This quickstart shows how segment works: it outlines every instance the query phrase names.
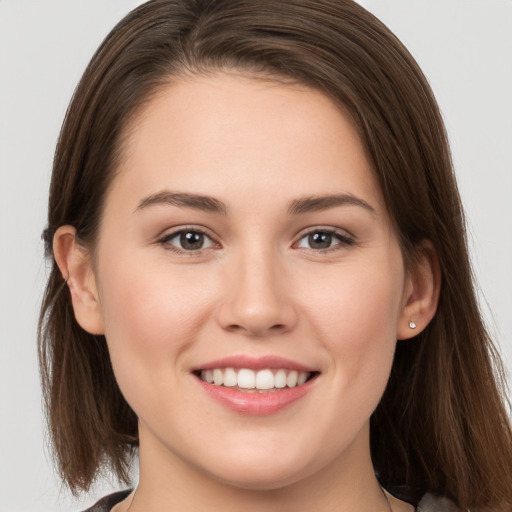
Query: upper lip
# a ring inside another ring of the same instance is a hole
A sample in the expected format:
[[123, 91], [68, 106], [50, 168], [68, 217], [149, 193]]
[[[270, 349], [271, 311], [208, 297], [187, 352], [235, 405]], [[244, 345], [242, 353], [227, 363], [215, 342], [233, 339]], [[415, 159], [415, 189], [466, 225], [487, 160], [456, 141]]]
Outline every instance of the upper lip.
[[219, 368], [231, 368], [259, 370], [266, 369], [284, 369], [295, 370], [305, 372], [314, 372], [319, 370], [280, 356], [269, 355], [258, 357], [243, 355], [234, 355], [207, 362], [201, 365], [191, 368], [193, 372], [204, 370]]

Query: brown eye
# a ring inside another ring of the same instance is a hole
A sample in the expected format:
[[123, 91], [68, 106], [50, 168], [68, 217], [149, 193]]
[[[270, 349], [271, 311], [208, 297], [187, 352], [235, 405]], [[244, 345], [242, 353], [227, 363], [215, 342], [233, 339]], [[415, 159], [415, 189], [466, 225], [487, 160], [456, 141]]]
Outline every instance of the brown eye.
[[317, 231], [312, 231], [302, 236], [297, 244], [297, 247], [320, 251], [325, 250], [345, 247], [354, 243], [354, 240], [335, 231], [325, 230], [315, 230]]
[[178, 252], [192, 252], [197, 251], [214, 246], [214, 243], [211, 238], [202, 231], [190, 229], [182, 229], [166, 236], [159, 242], [165, 247]]
[[333, 237], [331, 233], [319, 232], [308, 235], [308, 243], [310, 248], [315, 249], [325, 249], [331, 247]]
[[197, 232], [188, 231], [190, 232], [182, 232], [179, 237], [179, 241], [182, 249], [187, 250], [197, 250], [202, 248], [204, 244], [204, 234]]

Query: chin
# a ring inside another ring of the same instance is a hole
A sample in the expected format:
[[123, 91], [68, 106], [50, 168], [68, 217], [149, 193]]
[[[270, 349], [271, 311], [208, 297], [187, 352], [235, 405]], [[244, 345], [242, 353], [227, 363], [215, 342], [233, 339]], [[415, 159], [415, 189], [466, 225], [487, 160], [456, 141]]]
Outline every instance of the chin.
[[283, 458], [283, 453], [276, 451], [274, 455], [263, 458], [257, 461], [239, 457], [236, 462], [231, 459], [222, 464], [210, 469], [209, 476], [229, 486], [245, 490], [264, 491], [279, 490], [297, 483], [315, 473], [323, 464], [319, 462], [305, 460], [303, 456]]
[[220, 479], [225, 484], [242, 490], [263, 491], [270, 491], [279, 490], [297, 483], [304, 478], [304, 473], [293, 470], [285, 471], [277, 471], [273, 468], [264, 470], [246, 470], [248, 472], [229, 475], [222, 475]]

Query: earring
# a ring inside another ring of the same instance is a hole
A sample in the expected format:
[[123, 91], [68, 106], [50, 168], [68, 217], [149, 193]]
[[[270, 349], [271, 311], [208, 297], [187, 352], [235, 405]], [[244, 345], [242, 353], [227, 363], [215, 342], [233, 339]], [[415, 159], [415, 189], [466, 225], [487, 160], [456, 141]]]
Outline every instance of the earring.
[[412, 321], [409, 322], [409, 326], [411, 329], [415, 329], [417, 327], [415, 323]]

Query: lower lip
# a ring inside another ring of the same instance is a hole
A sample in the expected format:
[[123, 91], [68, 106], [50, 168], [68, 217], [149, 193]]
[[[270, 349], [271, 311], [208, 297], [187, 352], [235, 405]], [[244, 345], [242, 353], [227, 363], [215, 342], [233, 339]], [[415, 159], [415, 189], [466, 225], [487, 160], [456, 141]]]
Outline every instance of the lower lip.
[[227, 387], [214, 385], [197, 378], [203, 390], [216, 400], [228, 408], [242, 414], [253, 415], [269, 415], [277, 412], [292, 404], [307, 394], [316, 379], [316, 377], [301, 385], [293, 388], [285, 388], [279, 391], [262, 393], [254, 392], [243, 392]]

